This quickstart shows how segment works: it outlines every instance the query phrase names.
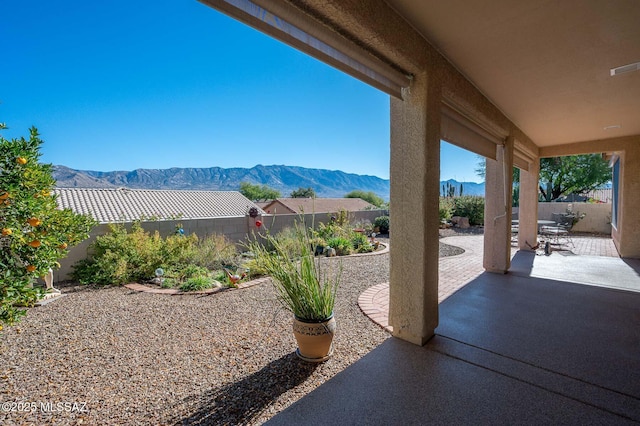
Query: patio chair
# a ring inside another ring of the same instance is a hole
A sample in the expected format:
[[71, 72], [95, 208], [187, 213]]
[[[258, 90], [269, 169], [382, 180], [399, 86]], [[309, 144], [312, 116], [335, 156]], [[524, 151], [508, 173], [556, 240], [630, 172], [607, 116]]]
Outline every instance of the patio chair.
[[564, 241], [574, 247], [575, 246], [570, 236], [569, 232], [572, 228], [573, 222], [572, 218], [562, 214], [552, 214], [552, 219], [556, 224], [552, 226], [542, 226], [540, 230], [541, 237], [546, 237], [553, 245], [562, 245]]
[[511, 227], [511, 243], [517, 243], [518, 241], [519, 224], [516, 222], [517, 223], [512, 222]]

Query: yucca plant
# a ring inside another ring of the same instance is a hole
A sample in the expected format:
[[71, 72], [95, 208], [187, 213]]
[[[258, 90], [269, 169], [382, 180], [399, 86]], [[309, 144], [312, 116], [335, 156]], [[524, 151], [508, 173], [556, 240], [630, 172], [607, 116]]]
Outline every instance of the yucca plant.
[[[337, 270], [329, 271], [329, 266], [325, 264], [326, 270], [322, 268], [319, 260], [314, 257], [315, 248], [311, 242], [310, 232], [303, 224], [296, 222], [293, 232], [289, 233], [285, 243], [275, 236], [268, 233], [261, 236], [262, 241], [253, 241], [247, 245], [248, 249], [255, 254], [255, 263], [271, 277], [278, 296], [279, 301], [299, 319], [307, 321], [322, 321], [331, 317], [333, 313], [336, 294], [340, 281], [342, 269], [341, 264], [337, 266]], [[294, 252], [292, 257], [292, 247]]]

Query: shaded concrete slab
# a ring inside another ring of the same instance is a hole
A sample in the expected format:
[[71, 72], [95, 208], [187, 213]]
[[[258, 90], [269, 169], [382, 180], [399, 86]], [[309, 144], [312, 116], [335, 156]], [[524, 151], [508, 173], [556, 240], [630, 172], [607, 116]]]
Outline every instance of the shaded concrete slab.
[[640, 259], [625, 259], [613, 257], [574, 255], [569, 252], [554, 251], [549, 256], [539, 256], [532, 252], [518, 251], [512, 259], [512, 263], [509, 272], [515, 275], [536, 277], [576, 283], [635, 291], [640, 291]]
[[440, 304], [440, 324], [436, 331], [437, 335], [422, 348], [393, 338], [386, 341], [353, 365], [272, 419], [269, 424], [594, 424], [632, 424], [640, 420], [640, 293], [579, 285], [545, 279], [484, 273]]
[[542, 279], [484, 274], [440, 304], [441, 322], [435, 333], [464, 343], [592, 384], [640, 398], [640, 293], [630, 292]]

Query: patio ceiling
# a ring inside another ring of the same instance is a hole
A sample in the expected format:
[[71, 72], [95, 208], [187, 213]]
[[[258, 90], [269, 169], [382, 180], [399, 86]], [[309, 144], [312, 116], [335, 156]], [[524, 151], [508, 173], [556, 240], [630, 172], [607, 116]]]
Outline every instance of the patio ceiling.
[[[528, 140], [543, 148], [586, 141], [613, 140], [640, 135], [640, 49], [640, 0], [474, 0], [383, 0], [199, 0], [396, 97], [401, 97], [401, 89], [409, 84], [408, 75], [421, 69], [434, 58], [432, 49], [423, 49], [423, 37], [448, 61], [525, 135], [515, 135], [518, 140]], [[611, 69], [637, 63], [636, 70], [612, 75]], [[504, 134], [505, 121], [499, 120], [497, 134]], [[412, 33], [403, 31], [406, 22], [416, 30]]]
[[438, 50], [512, 121], [540, 147], [584, 141], [640, 135], [640, 70], [611, 76], [610, 69], [640, 61], [640, 0], [548, 0], [544, 1], [480, 0], [471, 2], [467, 0], [385, 0]]

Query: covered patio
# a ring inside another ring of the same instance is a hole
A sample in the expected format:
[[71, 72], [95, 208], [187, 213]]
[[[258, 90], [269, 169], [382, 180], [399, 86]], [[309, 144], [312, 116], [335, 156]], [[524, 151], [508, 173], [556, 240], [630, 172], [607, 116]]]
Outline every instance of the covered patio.
[[[543, 268], [534, 277], [518, 274], [497, 275], [485, 272], [440, 304], [440, 323], [433, 338], [423, 346], [412, 345], [399, 339], [388, 339], [356, 363], [272, 419], [268, 424], [533, 424], [637, 424], [640, 420], [640, 293], [544, 278]], [[626, 284], [640, 290], [640, 260], [627, 262]], [[620, 276], [619, 259], [602, 257], [611, 261], [608, 266], [585, 264], [584, 272], [597, 267], [598, 272]]]
[[[213, 7], [327, 63], [391, 95], [391, 229], [389, 317], [394, 337], [273, 420], [284, 425], [304, 419], [305, 423], [389, 424], [448, 423], [617, 423], [640, 421], [639, 358], [640, 294], [613, 288], [621, 278], [620, 264], [607, 265], [602, 278], [609, 288], [564, 282], [526, 265], [526, 250], [537, 241], [539, 158], [599, 152], [611, 161], [613, 186], [612, 237], [634, 287], [639, 274], [636, 259], [640, 258], [640, 61], [640, 2], [633, 0], [544, 2], [364, 0], [200, 0]], [[441, 139], [486, 157], [485, 232], [482, 275], [439, 305], [438, 225], [439, 171]], [[525, 264], [511, 260], [512, 167], [520, 168], [520, 207], [518, 243]], [[553, 266], [571, 277], [570, 261]], [[575, 266], [587, 274], [594, 265], [587, 263]]]

